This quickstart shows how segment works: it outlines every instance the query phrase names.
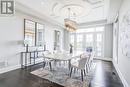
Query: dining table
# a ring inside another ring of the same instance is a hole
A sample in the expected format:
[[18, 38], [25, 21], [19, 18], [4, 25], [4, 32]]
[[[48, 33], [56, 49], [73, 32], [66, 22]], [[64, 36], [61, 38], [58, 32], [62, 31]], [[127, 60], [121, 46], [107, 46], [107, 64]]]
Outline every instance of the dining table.
[[44, 54], [44, 58], [51, 59], [55, 61], [68, 61], [68, 66], [70, 70], [71, 64], [71, 60], [74, 59], [79, 58], [81, 54], [85, 53], [81, 51], [76, 51], [72, 53], [71, 54], [66, 52], [61, 52], [57, 53], [59, 52], [55, 53], [52, 53]]

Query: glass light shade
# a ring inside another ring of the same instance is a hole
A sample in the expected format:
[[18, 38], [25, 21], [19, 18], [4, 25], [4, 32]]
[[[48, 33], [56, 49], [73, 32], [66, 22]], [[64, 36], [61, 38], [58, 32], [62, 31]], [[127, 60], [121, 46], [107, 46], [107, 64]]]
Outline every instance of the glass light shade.
[[68, 19], [64, 19], [66, 29], [69, 31], [75, 31], [77, 27], [77, 23], [75, 21]]

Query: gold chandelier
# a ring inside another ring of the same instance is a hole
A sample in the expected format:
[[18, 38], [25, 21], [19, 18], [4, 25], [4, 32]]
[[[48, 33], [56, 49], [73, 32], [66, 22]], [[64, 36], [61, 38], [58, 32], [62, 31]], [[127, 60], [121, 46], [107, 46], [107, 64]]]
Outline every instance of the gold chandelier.
[[64, 20], [65, 25], [65, 29], [71, 32], [76, 31], [77, 25], [76, 21], [71, 20], [70, 17], [70, 8], [68, 8], [69, 13], [69, 17], [65, 19]]

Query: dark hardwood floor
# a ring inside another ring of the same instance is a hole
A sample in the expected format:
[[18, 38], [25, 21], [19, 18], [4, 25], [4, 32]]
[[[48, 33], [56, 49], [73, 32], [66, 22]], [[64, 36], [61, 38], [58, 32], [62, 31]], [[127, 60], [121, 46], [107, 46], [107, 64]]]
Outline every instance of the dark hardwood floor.
[[[42, 64], [38, 64], [40, 65], [36, 65], [25, 70], [19, 69], [5, 73], [0, 75], [0, 87], [64, 87], [57, 84], [53, 83], [49, 81], [38, 77], [29, 73], [29, 72], [42, 67]], [[90, 84], [90, 87], [123, 87], [123, 86], [118, 76], [117, 75], [112, 73], [114, 71], [115, 71], [111, 63], [112, 62], [98, 61], [97, 62], [97, 66], [95, 72], [93, 76], [93, 78]]]
[[116, 72], [114, 67], [113, 66], [111, 62], [102, 61], [98, 61], [97, 64], [96, 69], [94, 73], [93, 77], [90, 84], [90, 87], [123, 87], [123, 83], [122, 85], [121, 81], [118, 76]]

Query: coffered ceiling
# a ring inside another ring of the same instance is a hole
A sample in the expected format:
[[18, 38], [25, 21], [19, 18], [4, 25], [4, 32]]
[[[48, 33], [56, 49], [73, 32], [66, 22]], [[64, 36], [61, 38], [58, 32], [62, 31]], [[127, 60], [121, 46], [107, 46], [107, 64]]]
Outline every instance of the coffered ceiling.
[[95, 21], [106, 20], [108, 16], [107, 13], [108, 15], [109, 5], [109, 1], [111, 0], [16, 0], [16, 4], [17, 3], [23, 4], [22, 5], [30, 8], [31, 9], [35, 10], [35, 11], [40, 13], [53, 20], [58, 23], [64, 24], [64, 19], [67, 18], [68, 18], [69, 13], [68, 8], [70, 8], [70, 17], [71, 19], [76, 21], [79, 24], [91, 22]]

